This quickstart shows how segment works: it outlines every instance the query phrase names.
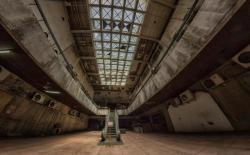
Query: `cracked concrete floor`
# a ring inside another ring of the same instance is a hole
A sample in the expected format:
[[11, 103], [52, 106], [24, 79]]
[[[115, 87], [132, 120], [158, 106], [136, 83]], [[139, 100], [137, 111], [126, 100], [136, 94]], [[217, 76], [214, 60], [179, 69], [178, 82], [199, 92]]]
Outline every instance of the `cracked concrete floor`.
[[78, 133], [66, 135], [49, 137], [29, 138], [22, 138], [0, 139], [0, 155], [69, 155], [73, 154], [80, 155], [157, 155], [202, 154], [226, 154], [224, 155], [233, 154], [243, 154], [250, 155], [250, 135], [240, 134], [242, 135], [215, 134], [217, 135], [183, 134], [139, 134], [131, 132], [122, 135], [124, 145], [106, 146], [100, 146], [98, 143], [100, 136], [100, 132], [85, 132], [81, 133]]

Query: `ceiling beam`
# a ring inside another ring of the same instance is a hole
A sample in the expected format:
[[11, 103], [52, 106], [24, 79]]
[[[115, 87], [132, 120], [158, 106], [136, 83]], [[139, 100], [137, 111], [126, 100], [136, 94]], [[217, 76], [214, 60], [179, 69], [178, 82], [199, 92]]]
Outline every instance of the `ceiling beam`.
[[[95, 76], [99, 76], [101, 74], [92, 72], [87, 72], [86, 71], [87, 75]], [[128, 77], [138, 77], [138, 75], [128, 75]]]
[[176, 5], [173, 4], [165, 1], [165, 0], [164, 1], [158, 0], [153, 0], [153, 2], [164, 6], [167, 7], [168, 7], [172, 9], [176, 8]]
[[72, 33], [91, 33], [96, 31], [82, 29], [74, 29], [76, 30], [71, 30]]
[[[141, 63], [147, 63], [145, 61], [141, 60], [127, 60], [123, 59], [125, 60], [120, 59], [116, 59], [104, 58], [100, 58], [105, 60], [109, 60], [113, 61], [111, 60], [117, 61], [121, 60], [122, 61], [129, 61]], [[98, 58], [91, 56], [81, 56], [80, 58], [83, 60], [95, 60]]]
[[139, 35], [127, 33], [121, 32], [115, 32], [111, 31], [113, 32], [107, 31], [93, 30], [79, 29], [75, 29], [70, 31], [72, 32], [70, 33], [74, 33], [72, 34], [77, 33], [75, 34], [80, 33], [91, 33], [98, 32], [100, 33], [105, 32], [119, 34], [125, 35], [129, 35], [141, 38], [141, 39], [150, 40], [155, 42], [159, 42], [160, 40], [156, 38], [148, 37], [143, 35]]

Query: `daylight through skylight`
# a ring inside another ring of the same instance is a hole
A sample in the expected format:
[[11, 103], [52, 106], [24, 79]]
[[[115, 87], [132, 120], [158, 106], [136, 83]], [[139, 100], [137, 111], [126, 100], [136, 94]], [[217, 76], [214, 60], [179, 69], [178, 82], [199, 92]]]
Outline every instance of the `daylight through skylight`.
[[90, 16], [92, 24], [94, 47], [95, 47], [97, 62], [102, 86], [103, 85], [120, 85], [124, 86], [126, 83], [126, 81], [135, 52], [137, 44], [139, 41], [139, 37], [141, 26], [144, 20], [147, 4], [147, 0], [89, 0]]

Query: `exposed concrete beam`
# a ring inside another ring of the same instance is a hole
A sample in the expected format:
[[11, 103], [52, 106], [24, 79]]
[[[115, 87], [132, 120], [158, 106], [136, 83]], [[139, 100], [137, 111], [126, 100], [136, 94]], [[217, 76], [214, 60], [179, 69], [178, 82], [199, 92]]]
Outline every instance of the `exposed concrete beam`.
[[[130, 113], [142, 107], [149, 101], [155, 101], [156, 103], [160, 103], [172, 97], [174, 97], [181, 93], [195, 82], [199, 80], [224, 62], [219, 61], [222, 60], [227, 60], [246, 46], [249, 42], [249, 33], [248, 29], [250, 22], [246, 19], [249, 17], [249, 13], [250, 1], [238, 1], [233, 5], [229, 5], [218, 13], [218, 17], [220, 17], [219, 23], [217, 16], [211, 16], [200, 11], [197, 13], [203, 15], [196, 15], [192, 23], [192, 29], [190, 26], [187, 34], [185, 31], [183, 36], [188, 35], [189, 40], [185, 37], [182, 37], [177, 44], [174, 45], [168, 55], [165, 56], [161, 62], [158, 72], [147, 80], [140, 91], [136, 95], [133, 102], [126, 112]], [[219, 6], [213, 3], [204, 3], [206, 8], [219, 7]], [[209, 23], [204, 22], [204, 18], [210, 21], [209, 25], [210, 29], [205, 29], [200, 26], [207, 26]], [[186, 61], [181, 65], [180, 61], [180, 52], [185, 54], [182, 58]], [[190, 42], [195, 43], [199, 43], [200, 47], [190, 45]], [[203, 33], [196, 34], [197, 29], [202, 30]], [[227, 1], [217, 1], [217, 3], [230, 3]], [[226, 40], [224, 40], [230, 36], [234, 36]], [[224, 55], [221, 51], [227, 51]], [[201, 39], [206, 38], [201, 43]], [[192, 53], [192, 57], [190, 57], [189, 53]], [[224, 13], [224, 16], [220, 15]], [[210, 37], [203, 37], [208, 36]]]
[[[84, 56], [80, 57], [82, 60], [94, 60], [98, 59], [95, 57]], [[147, 63], [145, 61], [141, 60], [132, 60], [130, 61], [141, 63]], [[122, 59], [113, 59], [107, 58], [102, 58], [102, 59], [106, 60], [110, 60], [113, 61], [111, 60], [118, 61]], [[125, 60], [124, 59], [124, 61], [125, 61]]]
[[[88, 75], [97, 76], [101, 75], [99, 73], [95, 73], [87, 72]], [[128, 75], [128, 77], [138, 77], [138, 75]]]
[[[141, 35], [129, 34], [130, 33], [118, 32], [111, 32], [113, 33], [120, 34], [129, 35], [141, 38], [147, 40], [156, 41], [154, 42], [159, 42], [160, 40], [156, 38], [149, 37]], [[89, 33], [100, 32], [100, 33], [104, 31], [87, 30], [81, 29], [74, 29], [76, 30], [71, 30], [72, 33]], [[108, 30], [107, 32], [109, 32]]]
[[158, 0], [153, 0], [153, 2], [159, 4], [173, 9], [177, 7], [175, 5], [168, 2], [163, 1], [165, 2], [163, 2]]
[[71, 30], [72, 33], [91, 33], [96, 31], [90, 30], [79, 29], [77, 30]]
[[81, 56], [83, 57], [79, 57], [83, 60], [95, 60], [96, 58], [97, 57], [87, 56]]
[[[17, 60], [21, 62], [22, 71], [14, 66], [12, 70], [16, 69], [20, 77], [26, 81], [30, 81], [30, 83], [39, 90], [43, 91], [43, 86], [46, 85], [46, 82], [53, 83], [56, 90], [62, 92], [60, 96], [55, 96], [54, 98], [70, 106], [75, 107], [80, 110], [90, 114], [97, 113], [97, 108], [93, 102], [87, 97], [78, 81], [73, 78], [62, 63], [62, 59], [57, 57], [54, 51], [53, 47], [46, 36], [39, 22], [35, 16], [33, 11], [28, 2], [20, 1], [11, 1], [3, 0], [0, 4], [0, 13], [1, 23], [15, 41], [22, 49], [16, 49], [20, 50], [17, 57], [13, 57], [5, 60], [5, 64], [13, 64], [17, 63]], [[30, 74], [25, 74], [24, 72], [25, 70], [30, 72]], [[22, 35], [20, 39], [20, 34]]]

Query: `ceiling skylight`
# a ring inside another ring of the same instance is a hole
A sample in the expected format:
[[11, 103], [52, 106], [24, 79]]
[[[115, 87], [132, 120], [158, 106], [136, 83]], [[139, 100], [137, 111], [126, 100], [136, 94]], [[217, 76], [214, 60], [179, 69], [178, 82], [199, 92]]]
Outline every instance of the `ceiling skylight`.
[[137, 45], [139, 41], [139, 37], [141, 26], [143, 22], [146, 10], [147, 4], [147, 0], [89, 0], [90, 16], [92, 24], [94, 46], [96, 51], [96, 57], [102, 86], [103, 85], [113, 85], [124, 86], [126, 83], [126, 81], [135, 52]]

